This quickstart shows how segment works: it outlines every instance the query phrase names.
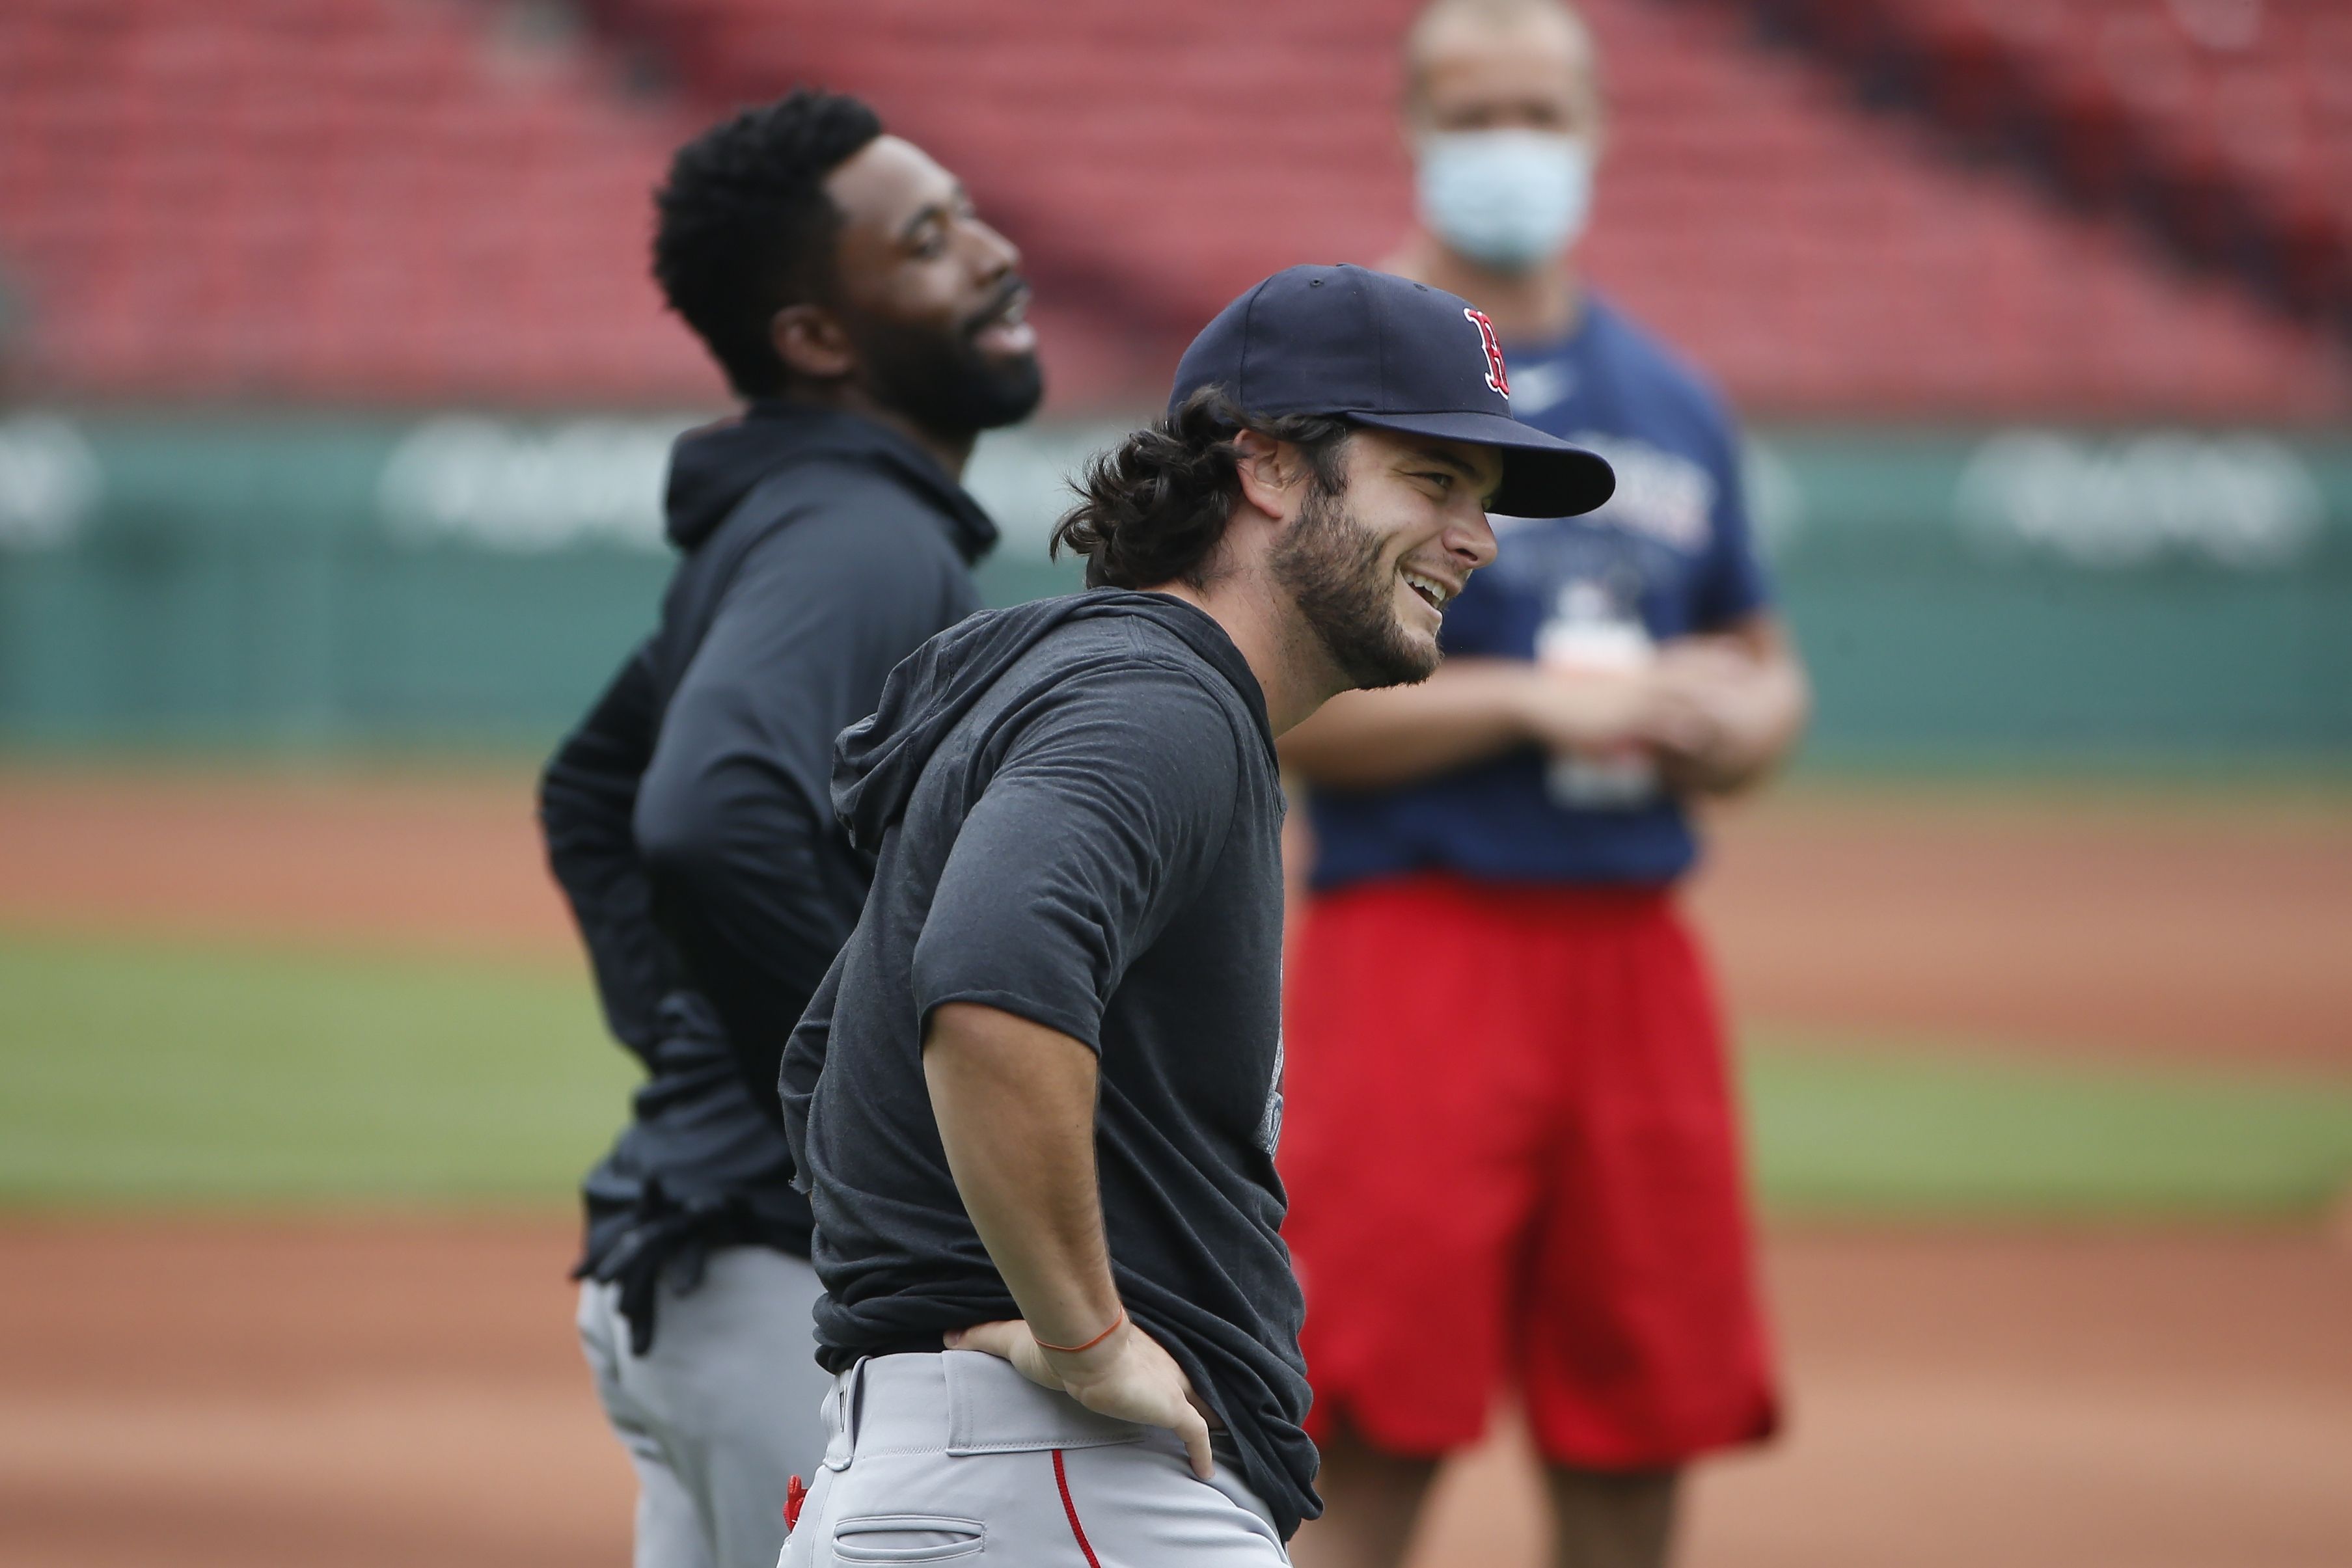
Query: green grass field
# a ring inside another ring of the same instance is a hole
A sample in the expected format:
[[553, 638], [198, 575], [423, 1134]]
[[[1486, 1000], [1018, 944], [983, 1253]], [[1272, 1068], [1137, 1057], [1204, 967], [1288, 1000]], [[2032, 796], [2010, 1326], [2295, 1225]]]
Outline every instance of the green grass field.
[[[565, 968], [288, 954], [246, 948], [6, 936], [0, 949], [0, 1201], [17, 1207], [559, 1205], [618, 1124], [634, 1069], [603, 1033], [584, 977]], [[2321, 1209], [2352, 1181], [2352, 1083], [2105, 1064], [1922, 1042], [1864, 1040], [1759, 1030], [1748, 1054], [1752, 1149], [1767, 1207], [1780, 1216], [1914, 1218], [2287, 1218]]]

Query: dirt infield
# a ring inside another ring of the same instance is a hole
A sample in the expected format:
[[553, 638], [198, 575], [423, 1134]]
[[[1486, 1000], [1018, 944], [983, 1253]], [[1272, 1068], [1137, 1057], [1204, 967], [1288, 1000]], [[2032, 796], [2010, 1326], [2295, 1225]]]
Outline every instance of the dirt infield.
[[1716, 940], [1737, 1010], [1748, 1018], [1809, 1024], [1956, 1033], [2028, 1044], [2352, 1069], [2352, 813], [2342, 800], [1966, 791], [1865, 791], [1814, 789], [1790, 790], [1726, 812], [1697, 900]]
[[[0, 1219], [0, 1560], [10, 1568], [248, 1567], [377, 1568], [432, 1562], [500, 1568], [625, 1561], [632, 1481], [595, 1409], [567, 1330], [569, 1228], [560, 1221], [37, 1222]], [[1768, 1249], [1792, 1387], [1792, 1436], [1768, 1452], [1713, 1466], [1697, 1485], [1685, 1568], [2337, 1568], [2352, 1560], [2352, 1242], [2304, 1234], [1996, 1237], [1783, 1234]], [[1835, 791], [1812, 786], [1727, 813], [1697, 895], [1741, 1017], [1774, 1024], [2352, 1071], [2352, 821], [2336, 801]], [[541, 867], [522, 773], [129, 773], [0, 768], [0, 929], [244, 938], [298, 947], [445, 952], [578, 968], [577, 945]], [[1521, 1449], [1501, 1439], [1450, 1476], [1414, 1568], [1513, 1568], [1537, 1560], [1531, 1479]]]
[[[2352, 814], [2339, 799], [2105, 797], [2083, 791], [1835, 790], [1809, 786], [1723, 812], [1697, 897], [1740, 1016], [1780, 1024], [1970, 1036], [2033, 1044], [2352, 1069]], [[0, 768], [0, 922], [81, 930], [197, 933], [306, 944], [383, 945], [578, 964], [576, 943], [542, 867], [521, 771], [279, 774], [33, 770]]]
[[294, 945], [454, 953], [578, 963], [578, 944], [541, 857], [529, 775], [515, 770], [328, 772], [0, 768], [0, 921], [39, 930], [239, 937]]
[[[15, 1568], [247, 1568], [257, 1562], [328, 1568], [532, 1568], [625, 1561], [632, 1484], [617, 1447], [602, 1428], [568, 1330], [568, 1231], [558, 1223], [10, 1224], [0, 1231], [0, 1558]], [[2352, 1253], [2307, 1236], [1996, 1239], [1796, 1235], [1774, 1241], [1770, 1266], [1793, 1384], [1792, 1435], [1771, 1451], [1719, 1464], [1699, 1484], [1685, 1568], [2336, 1568], [2352, 1559]], [[1452, 1479], [1415, 1568], [1502, 1568], [1534, 1561], [1526, 1479], [1499, 1448]]]

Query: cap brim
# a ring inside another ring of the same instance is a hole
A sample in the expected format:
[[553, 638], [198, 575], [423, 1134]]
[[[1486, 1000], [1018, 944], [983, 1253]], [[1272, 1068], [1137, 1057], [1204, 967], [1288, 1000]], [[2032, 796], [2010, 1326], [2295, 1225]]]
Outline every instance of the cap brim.
[[1344, 416], [1355, 423], [1496, 447], [1504, 456], [1504, 480], [1486, 509], [1498, 515], [1528, 517], [1567, 517], [1589, 512], [1604, 504], [1614, 492], [1614, 471], [1601, 456], [1500, 414], [1450, 411], [1412, 414], [1347, 413]]

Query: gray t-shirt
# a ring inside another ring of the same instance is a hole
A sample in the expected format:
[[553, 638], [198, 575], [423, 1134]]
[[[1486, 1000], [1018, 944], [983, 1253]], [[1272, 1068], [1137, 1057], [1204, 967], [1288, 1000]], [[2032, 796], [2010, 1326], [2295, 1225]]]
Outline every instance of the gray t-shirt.
[[976, 617], [934, 640], [894, 673], [879, 715], [843, 737], [835, 798], [858, 841], [879, 847], [874, 890], [856, 931], [793, 1037], [782, 1075], [787, 1123], [817, 1214], [814, 1260], [828, 1291], [816, 1327], [827, 1364], [936, 1344], [942, 1330], [1017, 1314], [950, 1176], [921, 1070], [921, 1033], [931, 1009], [947, 1001], [981, 1002], [1066, 1032], [1099, 1053], [1098, 1173], [1114, 1275], [1133, 1318], [1172, 1353], [1232, 1434], [1244, 1471], [1286, 1534], [1315, 1511], [1297, 1286], [1278, 1232], [1286, 1204], [1273, 1160], [1280, 1120], [1281, 792], [1261, 691], [1248, 666], [1213, 619], [1174, 597], [1106, 591]]

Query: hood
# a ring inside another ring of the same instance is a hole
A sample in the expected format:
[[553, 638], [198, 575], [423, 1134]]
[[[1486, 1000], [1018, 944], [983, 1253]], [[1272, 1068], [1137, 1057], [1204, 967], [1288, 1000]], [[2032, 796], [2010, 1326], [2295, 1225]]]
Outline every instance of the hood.
[[667, 495], [667, 533], [674, 546], [689, 552], [709, 538], [753, 488], [784, 467], [815, 460], [851, 461], [883, 470], [934, 505], [950, 521], [957, 547], [968, 564], [976, 561], [997, 541], [997, 528], [975, 500], [913, 441], [880, 423], [858, 414], [765, 399], [755, 401], [738, 417], [688, 431], [673, 446]]
[[899, 818], [921, 772], [942, 739], [1010, 666], [1056, 628], [1074, 621], [1130, 614], [1152, 620], [1179, 636], [1226, 677], [1249, 707], [1271, 757], [1273, 742], [1261, 686], [1236, 646], [1211, 616], [1182, 600], [1165, 594], [1110, 589], [1054, 598], [972, 615], [926, 643], [899, 664], [887, 680], [877, 712], [844, 732], [836, 745], [831, 791], [836, 814], [859, 849], [876, 850], [886, 829]]

